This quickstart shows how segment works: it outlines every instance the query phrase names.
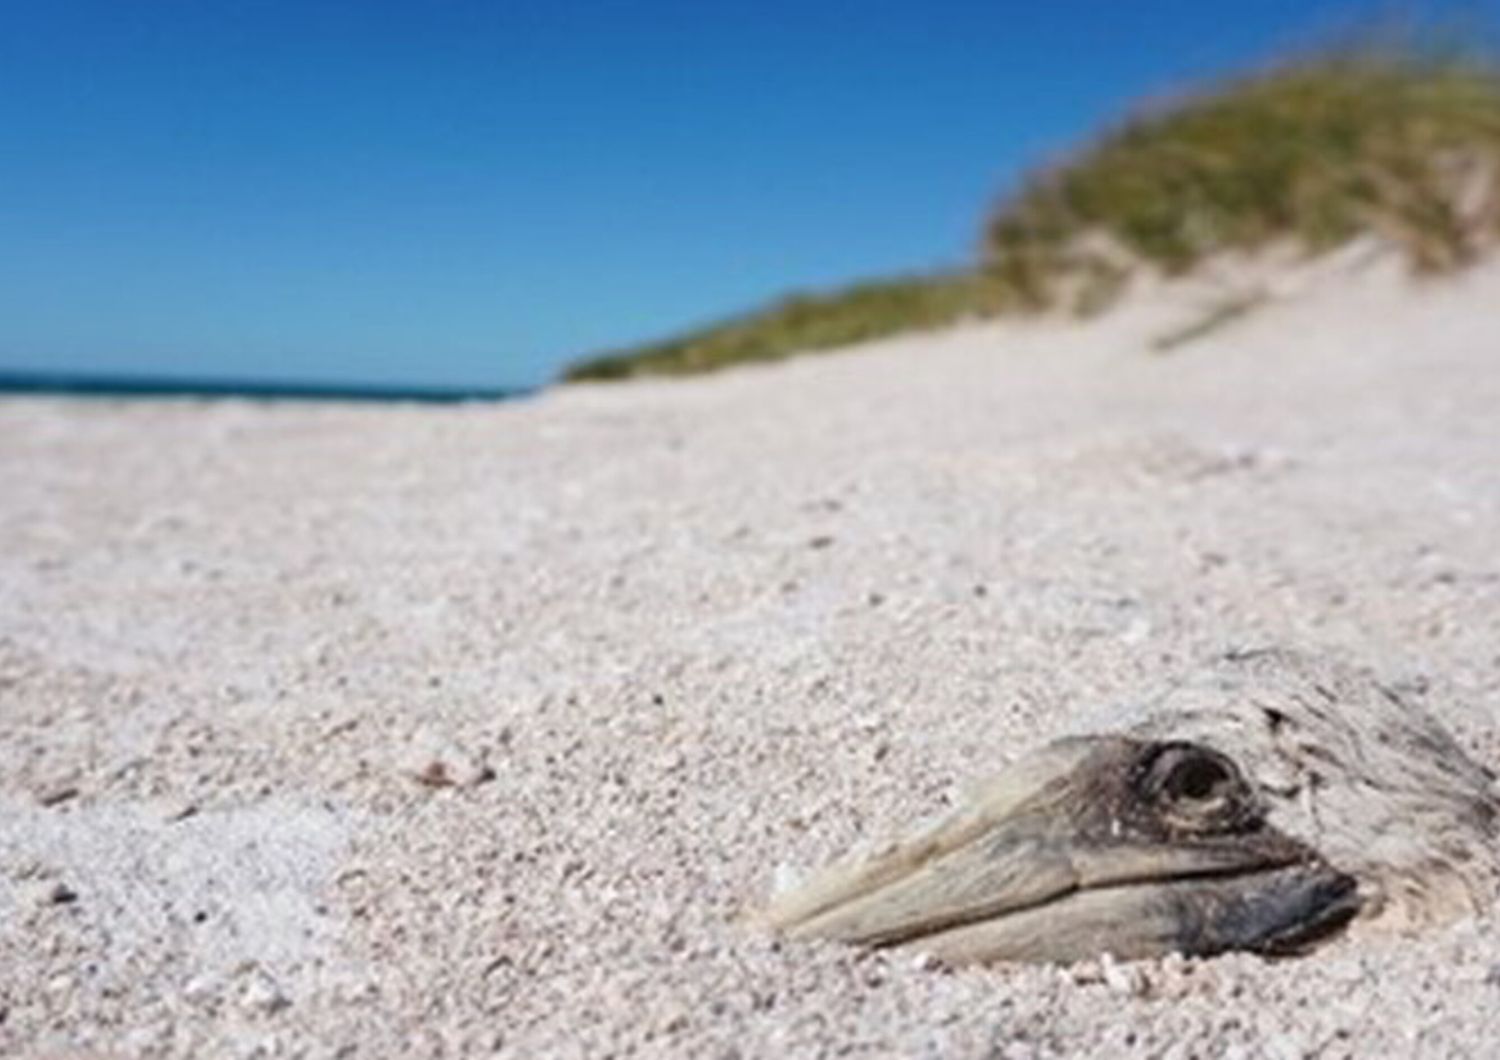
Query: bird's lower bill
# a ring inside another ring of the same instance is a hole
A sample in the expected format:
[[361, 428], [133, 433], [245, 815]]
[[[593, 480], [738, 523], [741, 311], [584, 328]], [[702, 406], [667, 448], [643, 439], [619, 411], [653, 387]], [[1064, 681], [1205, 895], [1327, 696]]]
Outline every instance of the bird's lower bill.
[[1262, 873], [1083, 890], [1042, 905], [910, 937], [910, 944], [949, 963], [960, 964], [1013, 960], [1067, 963], [1105, 953], [1128, 959], [1154, 957], [1174, 952], [1201, 957], [1235, 949], [1276, 955], [1300, 951], [1341, 928], [1359, 909], [1353, 879], [1321, 867], [1294, 866]]

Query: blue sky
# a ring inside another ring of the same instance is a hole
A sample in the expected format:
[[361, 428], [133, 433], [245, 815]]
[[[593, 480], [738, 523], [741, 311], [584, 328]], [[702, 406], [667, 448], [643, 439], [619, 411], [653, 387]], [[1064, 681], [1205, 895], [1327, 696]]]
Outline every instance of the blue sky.
[[[1273, 0], [1215, 5], [1200, 0], [961, 2], [494, 2], [5, 0], [0, 5], [0, 367], [376, 384], [523, 385], [545, 381], [569, 358], [673, 332], [798, 288], [965, 262], [987, 205], [1026, 166], [1055, 155], [1133, 99], [1244, 64], [1354, 22], [1371, 4]], [[1494, 1], [1452, 6], [1492, 17]]]

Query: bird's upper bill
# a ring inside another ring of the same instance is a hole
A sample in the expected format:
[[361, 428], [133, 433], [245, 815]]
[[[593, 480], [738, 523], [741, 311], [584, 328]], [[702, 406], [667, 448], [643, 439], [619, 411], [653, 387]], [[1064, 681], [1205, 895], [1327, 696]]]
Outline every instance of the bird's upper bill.
[[1280, 953], [1300, 949], [1336, 931], [1359, 911], [1355, 879], [1330, 867], [1316, 851], [1269, 826], [1257, 795], [1231, 759], [1200, 744], [1107, 736], [1068, 739], [1052, 745], [991, 781], [965, 810], [861, 863], [833, 869], [775, 902], [763, 917], [770, 927], [793, 937], [831, 939], [878, 946], [908, 943], [951, 963], [1015, 960], [1067, 962], [1108, 952], [1123, 959], [1172, 953], [1203, 955], [1235, 949]]

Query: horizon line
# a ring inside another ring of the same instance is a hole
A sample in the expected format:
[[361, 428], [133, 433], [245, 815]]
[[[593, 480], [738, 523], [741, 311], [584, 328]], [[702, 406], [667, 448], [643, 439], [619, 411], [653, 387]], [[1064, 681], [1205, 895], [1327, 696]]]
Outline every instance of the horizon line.
[[538, 386], [461, 386], [345, 383], [205, 376], [200, 377], [145, 373], [94, 373], [0, 368], [0, 396], [29, 395], [131, 400], [136, 399], [240, 399], [262, 401], [408, 402], [438, 404], [511, 400], [537, 392]]

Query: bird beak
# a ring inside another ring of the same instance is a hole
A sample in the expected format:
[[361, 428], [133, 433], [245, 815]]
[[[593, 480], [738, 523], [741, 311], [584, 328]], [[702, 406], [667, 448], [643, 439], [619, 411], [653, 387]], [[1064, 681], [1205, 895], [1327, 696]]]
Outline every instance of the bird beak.
[[1172, 953], [1203, 955], [1234, 949], [1291, 952], [1336, 930], [1358, 910], [1355, 880], [1329, 866], [1313, 850], [1268, 826], [1232, 763], [1208, 749], [1186, 744], [1150, 744], [1121, 737], [1096, 737], [1057, 743], [989, 783], [969, 807], [869, 860], [833, 870], [774, 903], [762, 918], [771, 928], [794, 938], [821, 938], [874, 946], [908, 944], [954, 964], [1011, 960], [1067, 962], [1108, 952], [1124, 959]]

